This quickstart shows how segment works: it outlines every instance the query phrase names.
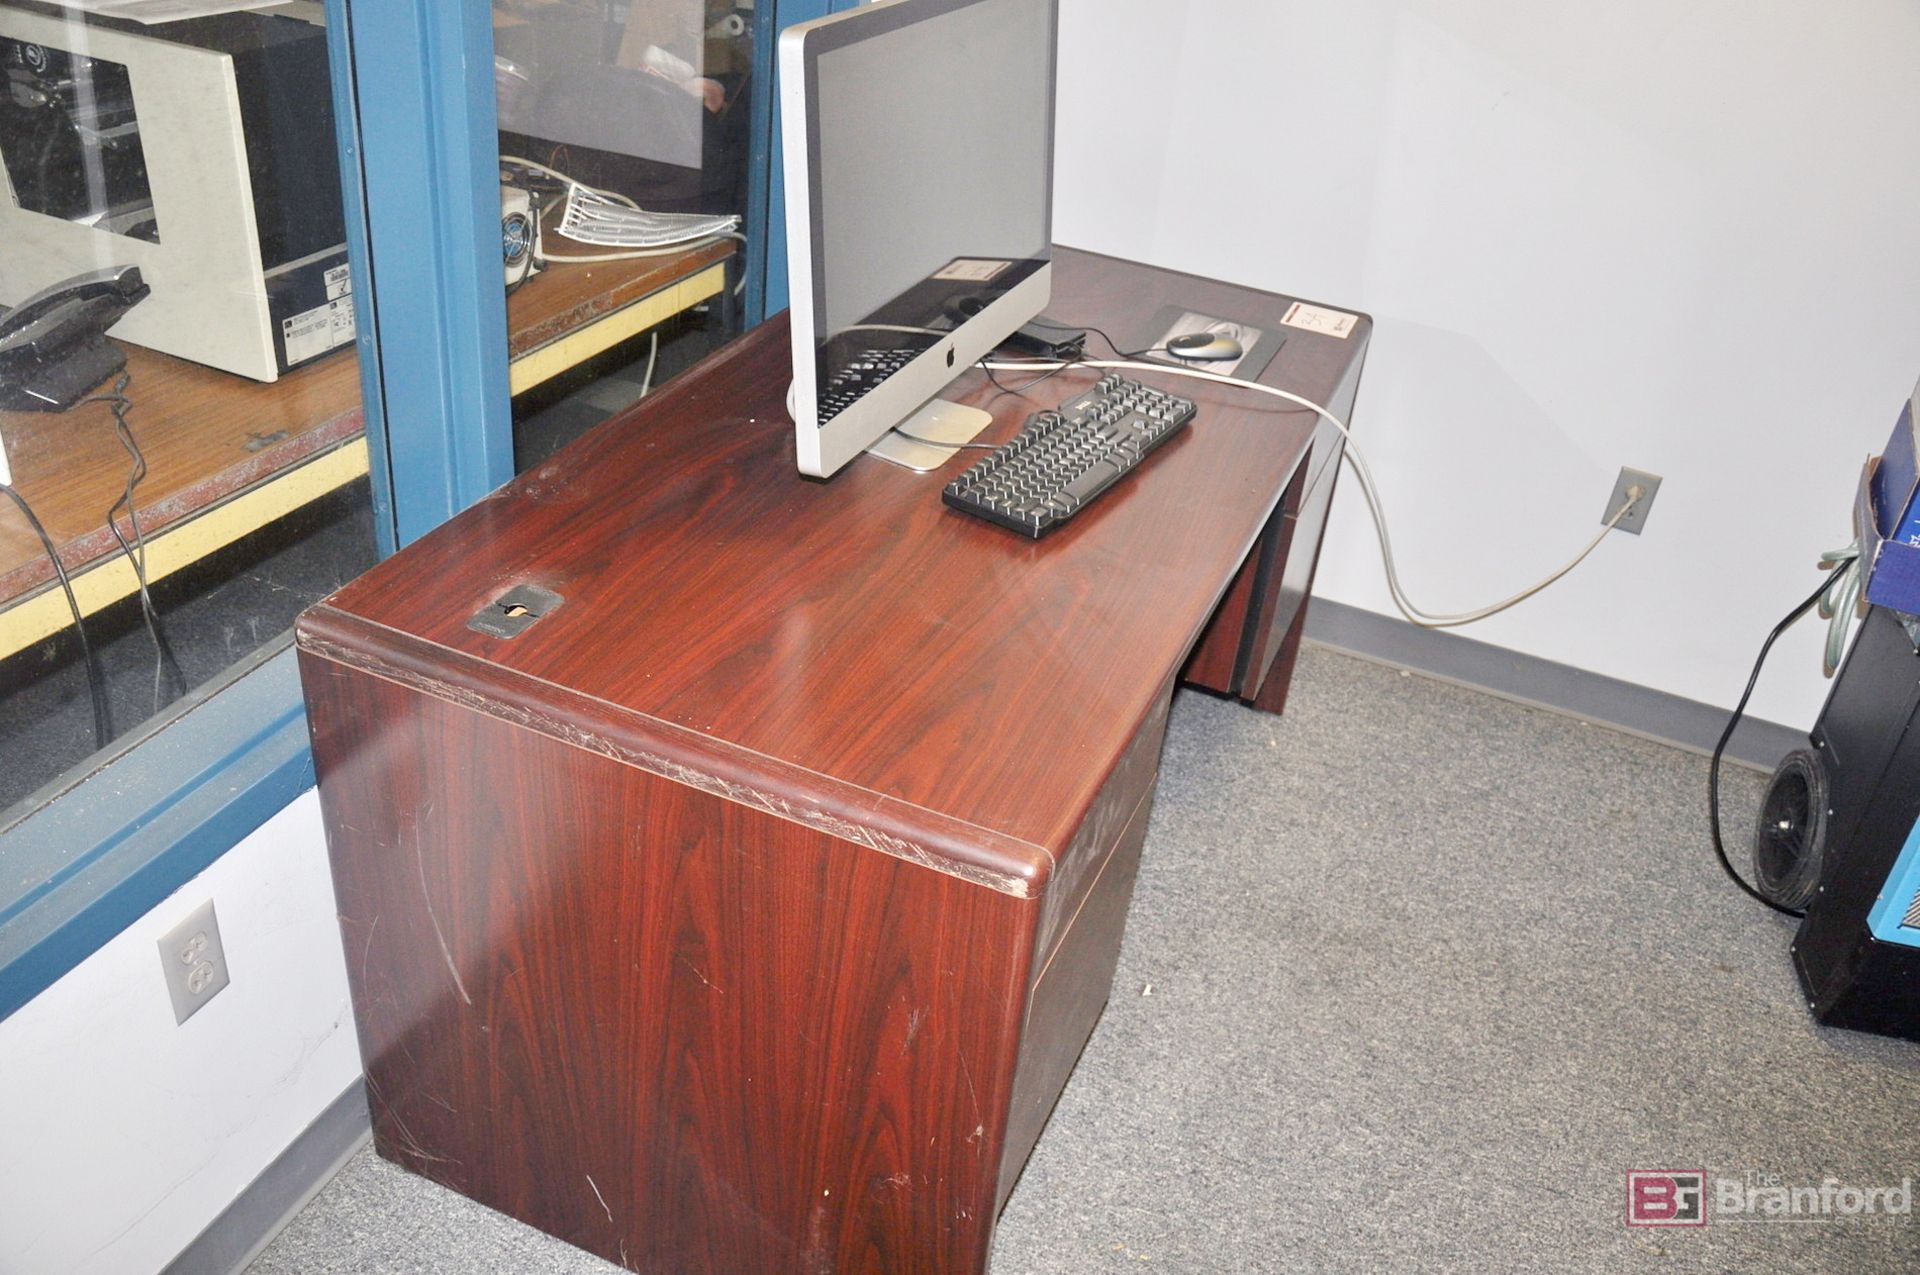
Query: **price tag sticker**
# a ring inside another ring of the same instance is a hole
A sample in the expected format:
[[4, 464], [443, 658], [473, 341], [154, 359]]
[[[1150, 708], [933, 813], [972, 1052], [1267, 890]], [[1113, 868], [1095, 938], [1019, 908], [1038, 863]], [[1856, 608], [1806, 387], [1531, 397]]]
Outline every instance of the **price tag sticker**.
[[1294, 302], [1282, 318], [1283, 324], [1307, 331], [1344, 339], [1348, 338], [1357, 325], [1359, 317], [1353, 314], [1300, 302]]
[[954, 261], [930, 277], [940, 280], [988, 282], [1002, 273], [1012, 265], [1010, 261], [960, 258]]

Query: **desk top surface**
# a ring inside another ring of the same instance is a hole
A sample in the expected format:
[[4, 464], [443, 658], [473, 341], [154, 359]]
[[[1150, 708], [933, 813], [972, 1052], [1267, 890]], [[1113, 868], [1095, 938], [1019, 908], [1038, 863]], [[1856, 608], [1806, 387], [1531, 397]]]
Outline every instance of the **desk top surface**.
[[[922, 476], [864, 456], [827, 482], [801, 477], [783, 399], [790, 375], [789, 328], [781, 315], [310, 610], [300, 623], [300, 645], [693, 784], [904, 853], [1020, 894], [1042, 881], [1145, 716], [1169, 684], [1315, 437], [1313, 413], [1229, 387], [1165, 378], [1201, 404], [1196, 422], [1062, 529], [1035, 543], [943, 506], [939, 489], [979, 453]], [[1147, 344], [1154, 311], [1171, 302], [1284, 332], [1288, 339], [1260, 379], [1324, 402], [1361, 359], [1370, 329], [1365, 320], [1345, 339], [1279, 326], [1289, 298], [1062, 249], [1049, 314]], [[1077, 369], [1052, 378], [1026, 398], [1000, 394], [974, 369], [944, 394], [994, 412], [987, 442], [1009, 437], [1032, 411], [1065, 401], [1101, 374]], [[565, 602], [513, 640], [469, 631], [467, 620], [522, 582], [556, 591]]]

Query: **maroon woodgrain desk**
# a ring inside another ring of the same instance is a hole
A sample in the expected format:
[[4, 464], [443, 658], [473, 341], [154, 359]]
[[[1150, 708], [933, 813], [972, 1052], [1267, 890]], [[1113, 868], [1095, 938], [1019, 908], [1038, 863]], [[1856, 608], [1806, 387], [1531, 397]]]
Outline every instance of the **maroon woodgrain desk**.
[[[939, 487], [969, 459], [925, 477], [864, 457], [827, 483], [799, 477], [783, 397], [790, 376], [785, 319], [769, 322], [309, 611], [297, 630], [345, 947], [379, 1153], [421, 1174], [639, 1272], [976, 1272], [986, 1268], [995, 1220], [1106, 1000], [1147, 821], [1170, 697], [1182, 678], [1276, 711], [1282, 704], [1336, 467], [1339, 440], [1310, 413], [1241, 391], [1180, 381], [1201, 406], [1195, 424], [1061, 531], [1033, 543], [942, 506]], [[1050, 314], [1144, 342], [1153, 312], [1167, 302], [1262, 323], [1288, 336], [1263, 378], [1345, 412], [1355, 396], [1369, 324], [1341, 338], [1279, 326], [1290, 299], [1063, 250]], [[949, 394], [991, 409], [995, 441], [1099, 375], [1069, 371], [1022, 399], [998, 394], [974, 371]], [[511, 639], [475, 632], [468, 621], [523, 584], [562, 598]]]

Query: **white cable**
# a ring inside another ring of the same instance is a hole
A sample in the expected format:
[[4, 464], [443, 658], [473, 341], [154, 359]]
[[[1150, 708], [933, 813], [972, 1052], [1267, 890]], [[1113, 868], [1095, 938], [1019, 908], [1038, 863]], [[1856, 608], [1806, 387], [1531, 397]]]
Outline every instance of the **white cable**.
[[621, 249], [657, 248], [737, 232], [741, 217], [731, 214], [650, 212], [576, 185], [569, 188], [558, 232], [570, 239], [602, 248]]
[[[618, 192], [589, 186], [550, 166], [520, 156], [501, 154], [499, 158], [500, 167], [517, 166], [536, 171], [565, 184], [570, 190], [576, 187], [610, 199], [636, 210], [640, 207], [634, 200]], [[667, 255], [704, 244], [681, 244], [670, 247], [614, 253], [555, 256], [547, 253], [543, 247], [536, 246], [530, 254], [533, 258], [546, 263], [565, 263], [569, 262], [598, 263]]]
[[1136, 371], [1185, 377], [1262, 392], [1310, 410], [1335, 427], [1347, 442], [1342, 455], [1356, 475], [1375, 528], [1390, 594], [1396, 607], [1409, 622], [1424, 628], [1452, 628], [1484, 619], [1508, 609], [1544, 590], [1577, 567], [1639, 502], [1642, 496], [1630, 491], [1629, 498], [1603, 525], [1601, 531], [1570, 561], [1536, 583], [1502, 601], [1470, 611], [1452, 614], [1428, 613], [1414, 604], [1401, 586], [1381, 503], [1370, 471], [1346, 424], [1328, 409], [1301, 396], [1274, 387], [1191, 368], [1140, 362], [1091, 360], [1070, 364], [1040, 361], [984, 362], [980, 365], [990, 371], [1051, 371], [1071, 366], [1098, 369]]
[[[745, 235], [732, 232], [667, 246], [610, 253], [553, 255], [538, 247], [533, 256], [544, 263], [562, 264], [570, 262], [599, 263], [664, 256], [706, 246], [723, 238], [730, 238], [745, 243]], [[567, 185], [569, 190], [576, 188], [610, 199], [638, 212], [638, 203], [626, 195], [608, 189], [592, 187], [550, 166], [519, 156], [503, 154], [499, 156], [500, 167], [518, 166], [542, 173]]]
[[654, 378], [659, 350], [659, 330], [657, 326], [651, 335], [649, 356], [640, 392], [642, 398], [646, 397], [651, 391]]
[[696, 241], [685, 242], [658, 248], [630, 250], [612, 253], [586, 254], [549, 254], [542, 249], [538, 254], [540, 260], [550, 264], [611, 262], [673, 255], [709, 246], [724, 239], [733, 239], [744, 242], [744, 236], [738, 234], [712, 235]]
[[699, 247], [704, 247], [721, 237], [716, 236], [704, 240], [651, 249], [639, 249], [610, 253], [582, 254], [551, 254], [541, 250], [538, 255], [541, 261], [551, 264], [580, 263], [600, 263], [659, 257], [683, 253]]
[[950, 331], [917, 326], [877, 323], [863, 323], [848, 325], [836, 330], [831, 336], [838, 336], [859, 331], [887, 332], [918, 335], [946, 336], [951, 335]]

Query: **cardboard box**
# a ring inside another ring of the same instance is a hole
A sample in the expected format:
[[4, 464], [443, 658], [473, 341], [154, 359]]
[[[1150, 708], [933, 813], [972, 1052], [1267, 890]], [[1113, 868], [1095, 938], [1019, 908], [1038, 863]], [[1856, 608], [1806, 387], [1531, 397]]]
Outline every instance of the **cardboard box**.
[[1868, 459], [1857, 491], [1854, 518], [1866, 580], [1866, 601], [1906, 614], [1920, 613], [1920, 389], [1919, 385], [1903, 409], [1883, 456]]
[[1920, 437], [1915, 434], [1920, 425], [1920, 385], [1904, 408], [1873, 480], [1872, 494], [1875, 508], [1881, 516], [1878, 527], [1885, 537], [1905, 545], [1920, 545], [1920, 508], [1915, 502], [1916, 490], [1920, 488]]
[[1904, 519], [1911, 505], [1892, 512], [1875, 501], [1874, 492], [1879, 485], [1885, 457], [1873, 457], [1866, 463], [1857, 493], [1854, 520], [1861, 547], [1862, 570], [1866, 572], [1866, 601], [1901, 613], [1920, 613], [1920, 545], [1907, 544], [1889, 536], [1889, 529], [1897, 530], [1896, 517]]

